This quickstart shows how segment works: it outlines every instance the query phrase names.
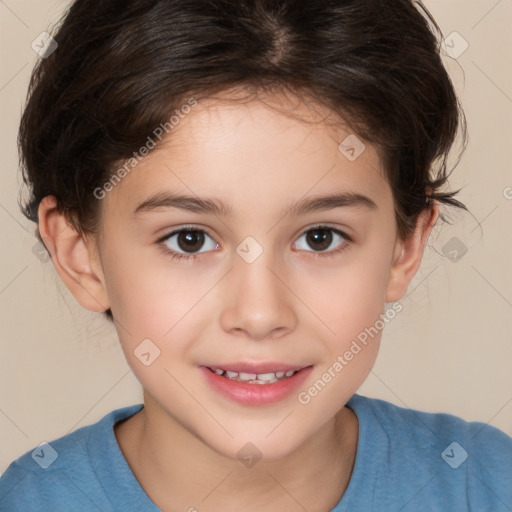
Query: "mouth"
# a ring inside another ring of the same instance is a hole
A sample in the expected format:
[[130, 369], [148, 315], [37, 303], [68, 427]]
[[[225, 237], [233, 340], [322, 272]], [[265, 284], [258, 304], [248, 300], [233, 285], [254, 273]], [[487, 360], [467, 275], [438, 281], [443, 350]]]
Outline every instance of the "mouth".
[[238, 371], [227, 370], [220, 368], [205, 367], [209, 370], [219, 376], [235, 381], [251, 384], [266, 385], [275, 383], [292, 377], [304, 367], [293, 370], [281, 370], [273, 372], [257, 373], [253, 373]]
[[255, 364], [247, 363], [232, 363], [234, 364], [201, 365], [199, 369], [205, 378], [205, 381], [213, 391], [231, 400], [246, 406], [263, 406], [277, 403], [289, 398], [302, 385], [311, 374], [313, 366], [290, 365], [278, 363]]

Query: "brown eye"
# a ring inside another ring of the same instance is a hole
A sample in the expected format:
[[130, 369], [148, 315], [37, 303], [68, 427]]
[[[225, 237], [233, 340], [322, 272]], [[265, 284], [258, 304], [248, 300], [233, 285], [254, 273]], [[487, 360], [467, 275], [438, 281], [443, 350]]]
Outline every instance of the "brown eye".
[[306, 236], [306, 240], [309, 246], [317, 250], [322, 251], [326, 250], [330, 246], [332, 242], [333, 237], [331, 231], [327, 229], [315, 229], [309, 231]]
[[177, 242], [180, 249], [187, 252], [194, 252], [198, 250], [202, 247], [205, 238], [203, 233], [199, 231], [194, 230], [192, 231], [182, 231], [178, 233]]
[[[326, 256], [334, 253], [347, 247], [351, 239], [346, 234], [339, 230], [328, 226], [315, 226], [302, 234], [296, 243], [299, 249], [308, 252], [326, 253]], [[303, 239], [304, 242], [300, 243]]]
[[202, 230], [189, 228], [188, 228], [175, 231], [159, 240], [159, 242], [164, 244], [169, 251], [177, 255], [185, 256], [188, 254], [193, 255], [200, 252], [206, 252], [218, 248], [218, 246], [208, 234]]

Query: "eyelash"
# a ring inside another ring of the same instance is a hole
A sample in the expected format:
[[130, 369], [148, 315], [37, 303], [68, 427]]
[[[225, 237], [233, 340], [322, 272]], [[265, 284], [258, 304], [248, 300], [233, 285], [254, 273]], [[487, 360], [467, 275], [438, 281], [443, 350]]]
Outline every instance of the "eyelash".
[[[313, 257], [320, 257], [324, 258], [333, 257], [342, 252], [348, 249], [353, 241], [351, 237], [339, 229], [324, 225], [319, 224], [311, 227], [301, 233], [298, 239], [311, 231], [320, 230], [324, 230], [331, 231], [340, 236], [344, 239], [341, 245], [336, 249], [328, 251], [305, 251], [309, 253], [312, 253]], [[161, 246], [167, 256], [168, 256], [173, 260], [192, 260], [198, 257], [200, 253], [182, 254], [171, 249], [164, 243], [171, 237], [182, 232], [194, 231], [203, 233], [213, 239], [208, 233], [207, 231], [191, 226], [184, 226], [179, 229], [172, 232], [158, 239], [156, 243]]]

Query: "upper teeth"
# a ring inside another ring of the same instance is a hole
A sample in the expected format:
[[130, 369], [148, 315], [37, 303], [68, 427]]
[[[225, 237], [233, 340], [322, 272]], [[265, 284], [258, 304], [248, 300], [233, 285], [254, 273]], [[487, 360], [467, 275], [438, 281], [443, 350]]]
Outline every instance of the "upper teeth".
[[268, 383], [272, 383], [276, 382], [280, 379], [287, 377], [290, 377], [298, 371], [298, 370], [281, 371], [273, 373], [256, 374], [250, 373], [230, 371], [226, 371], [221, 369], [216, 369], [215, 373], [219, 375], [223, 375], [229, 379], [247, 382], [263, 384]]

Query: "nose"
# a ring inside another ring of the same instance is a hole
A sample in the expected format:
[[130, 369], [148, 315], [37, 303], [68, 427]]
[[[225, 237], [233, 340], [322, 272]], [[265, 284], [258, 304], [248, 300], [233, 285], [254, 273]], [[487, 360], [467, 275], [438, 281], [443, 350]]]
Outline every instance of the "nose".
[[250, 339], [257, 340], [282, 337], [296, 328], [297, 320], [293, 301], [294, 296], [290, 289], [285, 275], [277, 269], [270, 252], [265, 252], [255, 261], [248, 263], [241, 258], [236, 257], [233, 268], [224, 283], [222, 311], [221, 316], [222, 327], [226, 332], [238, 336], [244, 336]]

